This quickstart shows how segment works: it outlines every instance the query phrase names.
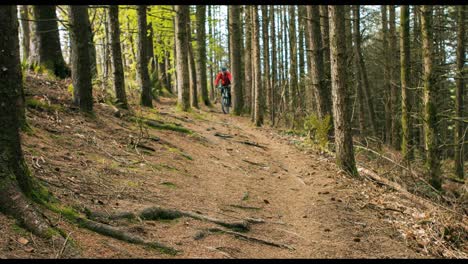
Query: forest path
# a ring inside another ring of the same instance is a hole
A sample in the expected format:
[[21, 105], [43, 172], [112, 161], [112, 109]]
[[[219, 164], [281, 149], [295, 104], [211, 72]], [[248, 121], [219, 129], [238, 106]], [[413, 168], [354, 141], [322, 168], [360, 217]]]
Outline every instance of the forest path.
[[[267, 221], [262, 224], [254, 224], [248, 235], [293, 246], [295, 250], [284, 249], [236, 239], [226, 234], [209, 237], [185, 248], [182, 257], [219, 257], [228, 256], [236, 258], [360, 258], [415, 257], [419, 255], [396, 239], [396, 232], [381, 217], [376, 210], [358, 207], [358, 201], [365, 201], [365, 193], [359, 193], [359, 184], [344, 176], [331, 160], [315, 154], [301, 151], [272, 129], [254, 127], [248, 118], [223, 115], [219, 110], [218, 104], [209, 112], [205, 112], [206, 119], [185, 125], [217, 146], [211, 152], [197, 151], [193, 146], [183, 145], [184, 150], [189, 153], [196, 152], [194, 165], [184, 167], [190, 172], [199, 176], [199, 188], [192, 188], [202, 190], [201, 200], [205, 201], [204, 206], [225, 216], [261, 218]], [[171, 107], [162, 105], [161, 111], [181, 115]], [[243, 144], [239, 141], [259, 144], [261, 147]], [[228, 138], [219, 137], [219, 134], [233, 136]], [[212, 252], [208, 255], [204, 247]]]
[[[71, 97], [66, 91], [67, 81], [49, 81], [27, 76], [27, 89], [35, 92], [37, 101], [50, 101], [58, 108], [44, 109], [28, 108], [28, 118], [34, 132], [23, 134], [23, 148], [28, 165], [34, 176], [44, 184], [63, 205], [81, 210], [85, 208], [106, 213], [126, 211], [136, 212], [147, 207], [156, 206], [196, 212], [223, 220], [264, 219], [264, 223], [251, 224], [251, 229], [245, 235], [287, 245], [295, 249], [281, 248], [239, 238], [232, 234], [206, 232], [219, 225], [186, 217], [168, 221], [110, 221], [112, 225], [150, 241], [158, 241], [181, 251], [175, 258], [352, 258], [423, 257], [405, 245], [400, 233], [390, 223], [389, 214], [374, 206], [370, 200], [376, 196], [365, 192], [370, 188], [375, 188], [366, 183], [351, 179], [339, 172], [332, 159], [300, 150], [291, 143], [291, 138], [267, 127], [255, 128], [249, 118], [221, 114], [219, 105], [187, 113], [176, 110], [175, 99], [161, 98], [152, 109], [135, 107], [134, 114], [170, 125], [188, 128], [194, 133], [185, 133], [168, 129], [140, 128], [137, 123], [126, 118], [115, 117], [112, 108], [103, 103], [95, 104], [96, 118], [86, 118], [70, 108]], [[153, 249], [128, 243], [93, 232], [66, 221], [61, 215], [45, 210], [48, 218], [75, 241], [83, 258], [174, 258]], [[0, 240], [0, 257], [16, 258], [20, 257], [55, 258], [60, 248], [17, 228], [12, 220], [0, 214], [0, 232], [5, 234]], [[150, 149], [135, 148], [132, 144], [142, 133], [156, 140], [144, 139], [140, 142]], [[25, 237], [32, 242], [25, 246], [17, 241]], [[391, 212], [395, 218], [401, 216], [399, 212]]]

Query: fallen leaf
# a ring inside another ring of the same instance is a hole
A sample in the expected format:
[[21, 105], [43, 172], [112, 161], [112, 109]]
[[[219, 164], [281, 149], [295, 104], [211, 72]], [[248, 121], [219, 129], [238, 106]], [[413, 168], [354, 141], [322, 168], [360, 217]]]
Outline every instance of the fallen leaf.
[[25, 251], [29, 253], [35, 252], [34, 251], [35, 249], [31, 247], [28, 247], [24, 248]]
[[25, 245], [29, 243], [29, 240], [25, 239], [27, 238], [22, 237], [21, 236], [18, 240], [19, 243], [23, 245]]

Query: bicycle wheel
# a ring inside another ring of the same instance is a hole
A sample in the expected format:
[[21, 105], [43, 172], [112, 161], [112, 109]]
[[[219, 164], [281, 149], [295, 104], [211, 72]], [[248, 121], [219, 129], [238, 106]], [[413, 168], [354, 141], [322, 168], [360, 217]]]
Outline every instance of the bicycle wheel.
[[222, 110], [224, 114], [229, 114], [229, 111], [228, 98], [224, 97], [222, 99]]

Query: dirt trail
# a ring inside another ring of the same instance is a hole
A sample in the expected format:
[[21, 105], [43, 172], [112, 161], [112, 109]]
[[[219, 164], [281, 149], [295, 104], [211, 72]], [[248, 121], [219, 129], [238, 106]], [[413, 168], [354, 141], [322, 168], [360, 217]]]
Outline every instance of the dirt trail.
[[[53, 90], [41, 80], [28, 78], [28, 83], [37, 94], [47, 94], [52, 103], [62, 105], [60, 112], [30, 109], [28, 114], [34, 133], [24, 134], [23, 146], [28, 164], [34, 174], [63, 204], [79, 209], [84, 207], [103, 212], [135, 211], [154, 205], [191, 211], [227, 220], [240, 220], [248, 218], [264, 219], [265, 223], [252, 224], [246, 235], [288, 245], [295, 249], [279, 248], [237, 238], [231, 234], [206, 233], [206, 229], [220, 226], [186, 217], [170, 221], [116, 222], [110, 223], [151, 240], [161, 242], [182, 251], [176, 258], [347, 258], [426, 257], [406, 246], [398, 232], [386, 220], [386, 214], [367, 205], [367, 194], [360, 191], [365, 183], [353, 180], [339, 172], [331, 159], [302, 151], [289, 143], [287, 138], [268, 128], [255, 128], [247, 117], [237, 117], [221, 114], [217, 106], [186, 114], [176, 110], [173, 99], [162, 98], [156, 106], [157, 110], [143, 110], [142, 115], [193, 130], [193, 134], [148, 128], [148, 135], [159, 140], [142, 142], [155, 151], [136, 150], [128, 147], [129, 142], [137, 137], [140, 130], [136, 124], [114, 117], [108, 105], [97, 104], [95, 108], [97, 119], [86, 118], [71, 110], [65, 88]], [[76, 243], [84, 258], [172, 258], [153, 249], [127, 243], [95, 233], [64, 221], [60, 215], [47, 212], [50, 221], [64, 230]], [[56, 257], [61, 246], [53, 246], [18, 229], [10, 218], [0, 215], [0, 231], [5, 234], [0, 240], [0, 257]], [[30, 241], [26, 248], [16, 241], [24, 236]], [[54, 84], [60, 87], [68, 87], [64, 84]]]
[[[223, 251], [233, 257], [250, 258], [324, 258], [369, 257], [373, 258], [398, 257], [415, 257], [419, 255], [406, 247], [403, 242], [390, 238], [396, 235], [394, 230], [380, 219], [376, 211], [369, 209], [361, 209], [352, 204], [357, 199], [365, 199], [363, 194], [356, 193], [356, 184], [339, 172], [332, 161], [317, 155], [305, 153], [297, 149], [271, 129], [253, 127], [248, 118], [223, 115], [216, 108], [214, 113], [209, 113], [209, 121], [200, 120], [186, 125], [216, 145], [212, 152], [199, 152], [190, 146], [184, 146], [185, 151], [193, 154], [195, 162], [184, 168], [199, 176], [199, 188], [189, 188], [195, 190], [202, 191], [201, 198], [204, 207], [231, 216], [260, 218], [265, 219], [267, 223], [254, 225], [250, 235], [291, 245], [295, 250], [282, 249], [234, 239], [228, 235], [222, 235], [188, 246], [191, 250], [186, 252], [182, 257], [209, 257], [203, 253], [203, 247], [219, 247], [218, 254], [210, 257], [223, 257]], [[239, 141], [246, 141], [258, 144], [264, 148], [239, 143]], [[215, 133], [234, 136], [232, 138], [216, 137]], [[171, 111], [171, 108], [163, 107], [162, 111]], [[254, 208], [242, 210], [241, 206]]]

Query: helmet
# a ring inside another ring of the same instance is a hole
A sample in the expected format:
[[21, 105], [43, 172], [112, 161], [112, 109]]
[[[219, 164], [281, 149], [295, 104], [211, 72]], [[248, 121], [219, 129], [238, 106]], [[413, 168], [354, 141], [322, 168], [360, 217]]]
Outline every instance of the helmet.
[[226, 67], [222, 67], [221, 70], [223, 72], [227, 71], [227, 68]]

